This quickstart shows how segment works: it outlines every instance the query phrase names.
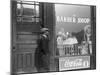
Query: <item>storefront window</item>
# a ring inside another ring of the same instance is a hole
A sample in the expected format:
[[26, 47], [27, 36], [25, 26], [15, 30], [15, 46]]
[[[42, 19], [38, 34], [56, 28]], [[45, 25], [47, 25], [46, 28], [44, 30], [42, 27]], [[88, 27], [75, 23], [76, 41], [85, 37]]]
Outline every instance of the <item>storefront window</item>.
[[[56, 55], [59, 56], [65, 56], [80, 55], [87, 55], [92, 54], [92, 47], [91, 32], [90, 14], [90, 7], [88, 6], [83, 6], [67, 5], [63, 5], [57, 4], [55, 5], [56, 17], [56, 36], [57, 44]], [[59, 8], [61, 9], [59, 12]], [[66, 9], [66, 10], [64, 9], [65, 7]]]
[[74, 5], [69, 5], [55, 4], [56, 23], [55, 29], [57, 30], [55, 30], [56, 36], [56, 59], [58, 59], [59, 63], [59, 71], [69, 70], [78, 69], [90, 68], [91, 64], [90, 65], [91, 57], [93, 54], [92, 49], [93, 37], [92, 39], [93, 33], [92, 35], [93, 28], [92, 30], [91, 16], [92, 18], [91, 14], [92, 14], [90, 6], [86, 6], [82, 5], [84, 6]]

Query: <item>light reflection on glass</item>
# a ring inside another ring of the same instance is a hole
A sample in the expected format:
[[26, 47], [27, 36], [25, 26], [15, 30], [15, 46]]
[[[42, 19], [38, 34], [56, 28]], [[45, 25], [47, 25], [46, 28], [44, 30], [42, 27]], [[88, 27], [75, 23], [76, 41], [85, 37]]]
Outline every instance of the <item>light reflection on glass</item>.
[[40, 6], [36, 5], [36, 17], [39, 17], [39, 7]]
[[36, 22], [39, 22], [39, 18], [36, 18]]
[[17, 15], [21, 15], [21, 4], [18, 3], [17, 6]]
[[29, 5], [23, 4], [23, 15], [32, 16], [34, 16], [35, 15], [33, 11], [34, 7], [34, 5]]

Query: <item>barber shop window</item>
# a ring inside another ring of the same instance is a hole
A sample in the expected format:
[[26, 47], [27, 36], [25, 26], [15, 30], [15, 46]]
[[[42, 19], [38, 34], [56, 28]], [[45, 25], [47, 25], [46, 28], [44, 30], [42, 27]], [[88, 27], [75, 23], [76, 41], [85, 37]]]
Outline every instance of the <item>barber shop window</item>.
[[17, 4], [17, 11], [16, 9], [17, 13], [17, 22], [33, 22], [38, 23], [39, 21], [40, 16], [39, 13], [39, 2], [34, 2], [22, 1], [18, 1]]
[[[91, 16], [90, 18], [91, 11], [90, 13], [90, 7], [84, 6], [80, 7], [69, 5], [65, 6], [67, 5], [63, 5], [57, 4], [55, 5], [56, 17], [56, 39], [57, 43], [56, 54], [58, 56], [68, 56], [77, 55], [75, 56], [80, 55], [88, 55], [92, 54], [92, 36], [91, 31], [92, 33], [91, 24], [91, 18], [90, 20]], [[61, 7], [62, 11], [61, 13], [59, 9], [60, 9]], [[64, 8], [66, 8], [66, 12], [65, 10]], [[87, 14], [84, 14], [85, 12]], [[84, 9], [84, 13], [83, 12]], [[63, 12], [65, 13], [62, 13]]]

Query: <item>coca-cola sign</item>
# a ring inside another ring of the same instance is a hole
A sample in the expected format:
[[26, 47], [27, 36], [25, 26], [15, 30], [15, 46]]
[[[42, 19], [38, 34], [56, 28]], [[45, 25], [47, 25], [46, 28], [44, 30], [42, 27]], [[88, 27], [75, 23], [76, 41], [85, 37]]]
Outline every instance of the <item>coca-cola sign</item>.
[[90, 66], [90, 56], [75, 56], [73, 57], [63, 57], [59, 58], [59, 69], [60, 71], [67, 70], [80, 69], [85, 68], [89, 68]]

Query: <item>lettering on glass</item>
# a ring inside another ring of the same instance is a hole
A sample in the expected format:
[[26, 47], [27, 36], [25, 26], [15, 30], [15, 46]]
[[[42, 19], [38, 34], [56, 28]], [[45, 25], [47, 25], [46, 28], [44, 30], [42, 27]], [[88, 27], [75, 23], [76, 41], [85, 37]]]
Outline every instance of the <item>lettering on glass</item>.
[[59, 69], [60, 71], [67, 70], [77, 69], [88, 68], [90, 67], [90, 56], [76, 56], [72, 57], [67, 57], [59, 58]]
[[69, 17], [61, 16], [57, 16], [56, 18], [57, 22], [63, 22], [76, 23], [90, 23], [90, 18], [86, 18], [78, 17]]

